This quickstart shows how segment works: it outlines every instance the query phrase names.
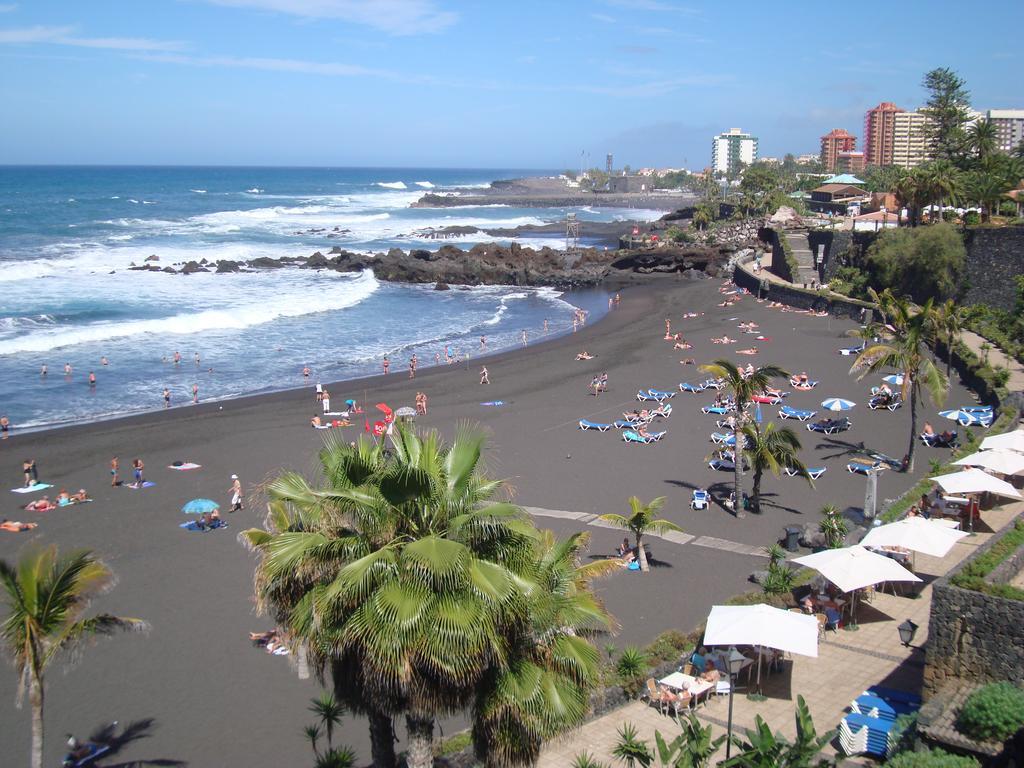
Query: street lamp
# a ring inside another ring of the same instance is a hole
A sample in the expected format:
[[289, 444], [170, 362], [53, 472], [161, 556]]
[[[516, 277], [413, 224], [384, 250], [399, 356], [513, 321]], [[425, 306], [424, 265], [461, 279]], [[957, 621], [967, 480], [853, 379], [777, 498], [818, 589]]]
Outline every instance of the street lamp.
[[731, 753], [733, 718], [733, 697], [736, 677], [741, 670], [746, 658], [735, 649], [731, 650], [727, 660], [729, 679], [729, 697], [727, 737], [726, 748], [726, 760], [729, 760]]
[[897, 627], [902, 644], [906, 647], [911, 647], [910, 644], [913, 640], [918, 627], [919, 626], [909, 619], [906, 620]]

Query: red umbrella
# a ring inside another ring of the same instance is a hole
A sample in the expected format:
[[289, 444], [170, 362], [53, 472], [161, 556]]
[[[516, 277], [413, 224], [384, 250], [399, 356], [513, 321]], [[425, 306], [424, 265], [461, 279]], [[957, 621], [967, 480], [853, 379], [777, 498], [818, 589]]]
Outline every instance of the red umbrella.
[[373, 434], [378, 437], [379, 437], [385, 433], [387, 426], [385, 422], [379, 421], [375, 421], [373, 428]]
[[378, 403], [375, 407], [384, 414], [385, 418], [385, 424], [390, 424], [394, 418], [392, 409], [384, 403]]

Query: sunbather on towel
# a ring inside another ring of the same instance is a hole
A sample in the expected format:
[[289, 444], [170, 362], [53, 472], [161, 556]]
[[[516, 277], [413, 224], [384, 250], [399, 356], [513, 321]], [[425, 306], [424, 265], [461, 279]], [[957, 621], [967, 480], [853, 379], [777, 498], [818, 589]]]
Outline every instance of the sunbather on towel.
[[717, 344], [728, 344], [735, 343], [736, 340], [732, 339], [726, 335], [721, 336], [723, 337], [715, 337], [711, 339], [712, 343]]
[[38, 523], [25, 523], [18, 521], [10, 521], [4, 518], [0, 523], [0, 530], [11, 532], [22, 532], [31, 530], [37, 527]]
[[585, 349], [576, 355], [575, 359], [578, 361], [582, 361], [594, 359], [595, 356], [589, 353]]
[[685, 365], [691, 365], [695, 364], [695, 359], [691, 358], [685, 358], [687, 359], [680, 360], [680, 364]]
[[684, 340], [680, 342], [676, 342], [673, 347], [674, 350], [681, 350], [690, 349], [694, 346]]
[[751, 347], [753, 348], [748, 348], [736, 351], [736, 354], [750, 355], [754, 355], [758, 353], [758, 349], [755, 347]]
[[56, 509], [57, 505], [50, 501], [47, 496], [43, 496], [43, 497], [27, 504], [24, 508], [29, 511], [40, 512], [47, 512]]

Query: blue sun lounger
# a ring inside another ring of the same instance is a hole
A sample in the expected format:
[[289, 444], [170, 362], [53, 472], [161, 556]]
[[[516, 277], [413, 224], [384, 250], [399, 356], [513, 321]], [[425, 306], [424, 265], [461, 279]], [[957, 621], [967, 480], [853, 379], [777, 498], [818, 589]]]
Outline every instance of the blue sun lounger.
[[995, 417], [991, 411], [968, 411], [961, 408], [961, 413], [956, 422], [962, 426], [977, 426], [990, 427]]
[[[807, 467], [806, 470], [808, 476], [812, 479], [816, 480], [827, 471], [827, 467], [821, 466], [823, 467]], [[792, 477], [798, 475], [798, 471], [792, 467], [785, 467], [784, 471], [786, 475]]]
[[736, 441], [735, 434], [713, 432], [710, 436], [710, 440], [717, 445], [727, 445], [734, 446]]
[[704, 385], [693, 385], [688, 382], [684, 382], [679, 384], [679, 388], [681, 392], [698, 393], [704, 391], [705, 387]]
[[795, 409], [789, 406], [782, 406], [779, 411], [779, 416], [783, 419], [796, 419], [800, 421], [805, 421], [811, 419], [816, 415], [816, 411]]
[[640, 424], [645, 423], [640, 421], [633, 421], [622, 419], [620, 419], [613, 422], [613, 426], [617, 429], [636, 429]]
[[867, 406], [872, 410], [878, 410], [885, 409], [891, 412], [894, 412], [903, 405], [901, 398], [897, 396], [893, 397], [875, 396], [870, 399]]
[[659, 441], [667, 432], [650, 433], [646, 438], [633, 430], [624, 430], [622, 433], [623, 440], [628, 443], [636, 443], [649, 444]]
[[649, 389], [647, 392], [659, 402], [666, 399], [674, 397], [677, 393], [670, 391], [662, 391], [653, 389]]
[[862, 344], [856, 347], [852, 347], [842, 348], [839, 350], [839, 354], [845, 356], [849, 356], [856, 355], [862, 352], [866, 349], [866, 343], [862, 343]]
[[705, 414], [711, 414], [724, 415], [729, 413], [730, 409], [724, 406], [705, 406], [700, 409]]
[[595, 422], [585, 419], [579, 419], [579, 425], [580, 429], [585, 431], [592, 430], [596, 430], [600, 432], [604, 432], [612, 429], [613, 424]]
[[709, 492], [703, 489], [695, 489], [692, 493], [692, 499], [690, 503], [691, 509], [698, 510], [708, 509], [710, 498]]
[[852, 461], [847, 463], [846, 468], [848, 472], [866, 475], [884, 469], [885, 465], [880, 462], [870, 463], [859, 461]]
[[701, 386], [706, 389], [710, 388], [713, 389], [718, 390], [725, 386], [725, 382], [724, 379], [718, 379], [710, 378], [702, 382]]
[[659, 409], [650, 410], [650, 415], [653, 417], [661, 417], [666, 418], [671, 416], [673, 406], [669, 403], [664, 403], [659, 406]]
[[712, 469], [718, 471], [735, 471], [735, 462], [723, 459], [717, 458], [709, 461], [708, 466]]
[[825, 419], [806, 425], [806, 429], [809, 431], [822, 433], [828, 435], [849, 430], [852, 426], [852, 422], [846, 417], [841, 419]]

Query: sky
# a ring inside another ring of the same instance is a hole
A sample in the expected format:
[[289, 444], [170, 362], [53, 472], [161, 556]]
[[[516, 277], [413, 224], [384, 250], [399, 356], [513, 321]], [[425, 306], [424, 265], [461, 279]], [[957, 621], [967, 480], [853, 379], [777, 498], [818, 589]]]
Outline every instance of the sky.
[[152, 164], [538, 168], [562, 169], [604, 164], [605, 153], [614, 152], [616, 165], [704, 168], [714, 135], [735, 126], [759, 137], [762, 157], [817, 152], [820, 135], [840, 126], [861, 137], [864, 111], [883, 100], [914, 109], [925, 100], [920, 79], [932, 67], [949, 66], [967, 80], [974, 108], [1024, 108], [1023, 2], [997, 3], [981, 18], [948, 0], [833, 5], [801, 0], [706, 2], [663, 0], [476, 0], [0, 0], [0, 164]]

